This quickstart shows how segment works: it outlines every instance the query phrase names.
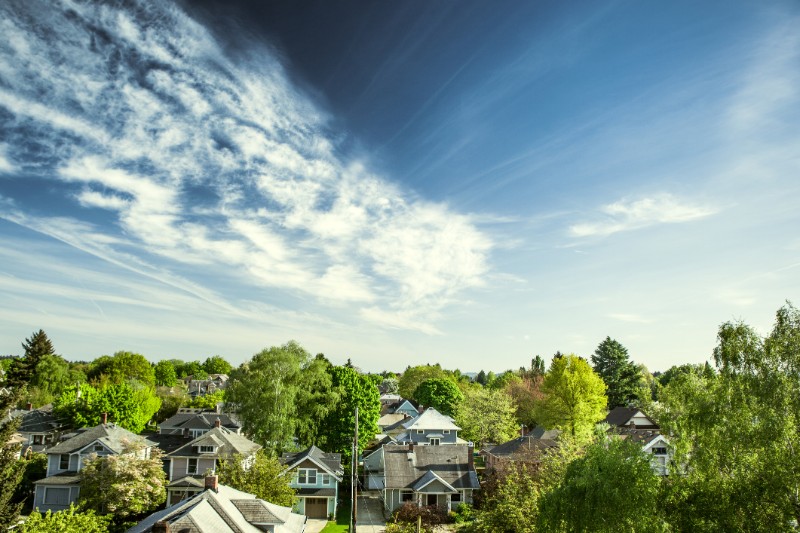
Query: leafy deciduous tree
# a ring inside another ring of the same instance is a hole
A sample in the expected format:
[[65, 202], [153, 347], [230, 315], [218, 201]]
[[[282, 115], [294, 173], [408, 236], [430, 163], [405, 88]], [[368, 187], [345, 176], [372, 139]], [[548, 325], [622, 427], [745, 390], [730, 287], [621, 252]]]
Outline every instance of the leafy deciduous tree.
[[543, 379], [543, 375], [536, 375], [533, 377], [527, 377], [520, 379], [510, 380], [505, 387], [505, 392], [512, 400], [516, 408], [516, 417], [518, 422], [523, 425], [530, 428], [535, 427], [537, 423], [535, 415], [536, 404], [543, 399], [544, 395], [541, 390]]
[[54, 513], [48, 510], [45, 514], [34, 511], [15, 531], [22, 533], [108, 533], [112, 516], [101, 516], [90, 510], [82, 512], [72, 503], [69, 509]]
[[423, 365], [412, 367], [408, 367], [402, 374], [398, 382], [398, 389], [399, 393], [403, 398], [416, 400], [413, 395], [418, 386], [427, 379], [436, 378], [443, 378], [447, 377], [447, 373], [443, 370], [439, 364], [434, 365]]
[[463, 400], [464, 396], [458, 387], [452, 380], [445, 378], [432, 378], [424, 381], [418, 386], [414, 393], [414, 398], [422, 405], [434, 408], [445, 415], [452, 416], [458, 405]]
[[473, 386], [466, 390], [464, 398], [459, 405], [455, 417], [456, 422], [462, 429], [461, 434], [463, 438], [483, 444], [489, 442], [501, 443], [510, 440], [516, 433], [518, 428], [515, 417], [515, 408], [509, 396], [502, 391]]
[[[0, 530], [4, 530], [17, 522], [21, 508], [21, 504], [13, 501], [15, 490], [22, 480], [24, 472], [24, 464], [15, 457], [19, 449], [9, 444], [17, 429], [21, 420], [13, 419], [0, 423], [0, 488]], [[9, 408], [16, 403], [20, 393], [0, 397], [0, 413], [6, 413]]]
[[220, 355], [216, 355], [208, 358], [203, 362], [202, 367], [205, 372], [209, 374], [229, 374], [232, 370], [232, 365]]
[[124, 351], [120, 351], [111, 356], [101, 356], [92, 363], [87, 377], [93, 381], [104, 381], [103, 376], [107, 382], [114, 384], [122, 383], [132, 379], [138, 381], [151, 387], [155, 385], [155, 375], [153, 366], [143, 355]]
[[329, 412], [322, 427], [324, 444], [328, 449], [341, 453], [346, 457], [352, 456], [351, 447], [355, 426], [355, 407], [359, 408], [359, 451], [363, 451], [366, 445], [379, 431], [377, 424], [380, 414], [381, 405], [379, 392], [370, 379], [366, 376], [347, 366], [333, 366], [329, 370], [332, 380], [332, 387], [338, 399]]
[[216, 471], [220, 483], [248, 493], [254, 494], [256, 497], [275, 504], [285, 506], [293, 506], [295, 499], [295, 490], [290, 486], [291, 478], [287, 475], [283, 475], [284, 468], [277, 459], [260, 449], [250, 463], [245, 458], [238, 454], [218, 462]]
[[108, 413], [109, 420], [135, 433], [140, 433], [160, 408], [161, 401], [152, 388], [135, 382], [131, 383], [125, 382], [98, 388], [85, 383], [67, 388], [54, 404], [54, 411], [57, 416], [68, 418], [75, 427], [95, 426], [100, 423], [103, 413]]
[[481, 507], [480, 511], [476, 512], [476, 519], [473, 525], [474, 530], [479, 533], [511, 532], [522, 533], [533, 533], [537, 531], [535, 522], [541, 490], [540, 484], [534, 477], [526, 465], [512, 465], [501, 474], [498, 480], [494, 484], [494, 490], [487, 494]]
[[154, 372], [155, 384], [158, 386], [172, 387], [176, 385], [177, 381], [177, 373], [174, 364], [168, 360], [161, 360], [154, 366]]

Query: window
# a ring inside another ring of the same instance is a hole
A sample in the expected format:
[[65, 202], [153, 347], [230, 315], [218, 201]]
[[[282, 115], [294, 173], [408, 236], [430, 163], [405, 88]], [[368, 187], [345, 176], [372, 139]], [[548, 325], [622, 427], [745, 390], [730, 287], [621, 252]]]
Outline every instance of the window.
[[435, 494], [428, 494], [427, 497], [427, 505], [429, 506], [433, 506], [438, 505], [438, 496]]
[[321, 484], [324, 485], [329, 485], [330, 483], [330, 475], [328, 474], [322, 474], [321, 477]]
[[101, 444], [98, 443], [93, 446], [93, 451], [96, 452], [101, 452], [105, 451], [105, 447]]
[[298, 470], [298, 484], [317, 484], [317, 469], [306, 469], [302, 468]]
[[45, 487], [44, 502], [45, 504], [67, 506], [70, 502], [69, 493], [70, 489], [62, 487]]
[[454, 503], [463, 501], [462, 500], [461, 495], [461, 493], [456, 493], [451, 495], [451, 502], [455, 502]]
[[67, 454], [62, 454], [60, 455], [59, 468], [62, 470], [68, 470], [69, 468], [69, 455]]
[[33, 435], [33, 438], [32, 443], [35, 445], [39, 445], [43, 444], [43, 435]]
[[414, 500], [412, 491], [401, 491], [401, 502], [409, 502]]
[[424, 432], [425, 431], [421, 429], [417, 429], [416, 432], [418, 434], [423, 434]]
[[192, 429], [191, 431], [191, 435], [193, 439], [198, 437], [206, 433], [207, 431], [203, 429]]
[[443, 434], [448, 435], [450, 434], [450, 430], [448, 429], [444, 430], [443, 429]]
[[206, 445], [202, 445], [200, 446], [199, 447], [199, 452], [202, 453], [212, 453], [216, 450], [214, 446]]
[[438, 438], [429, 438], [429, 445], [433, 446], [437, 446], [440, 445], [440, 439]]
[[188, 459], [188, 464], [187, 473], [190, 474], [197, 474], [198, 462], [197, 458], [192, 458]]
[[655, 455], [667, 455], [667, 448], [665, 447], [657, 447], [652, 449], [652, 453]]

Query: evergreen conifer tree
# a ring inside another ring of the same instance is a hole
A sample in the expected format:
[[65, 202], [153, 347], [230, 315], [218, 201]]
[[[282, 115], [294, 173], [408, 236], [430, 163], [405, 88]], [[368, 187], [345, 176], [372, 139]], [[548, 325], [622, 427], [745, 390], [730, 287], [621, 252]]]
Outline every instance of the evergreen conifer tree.
[[629, 358], [627, 349], [616, 340], [607, 337], [600, 344], [591, 358], [595, 372], [600, 375], [607, 387], [608, 405], [610, 409], [619, 406], [626, 406], [637, 401], [640, 393], [641, 372]]

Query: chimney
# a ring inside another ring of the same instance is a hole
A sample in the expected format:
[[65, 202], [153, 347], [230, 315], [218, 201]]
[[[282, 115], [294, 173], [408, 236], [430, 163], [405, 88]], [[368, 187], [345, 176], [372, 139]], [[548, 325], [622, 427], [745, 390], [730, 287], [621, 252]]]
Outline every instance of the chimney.
[[108, 418], [108, 414], [107, 412], [103, 412], [102, 415], [102, 419], [101, 417], [102, 422], [100, 422], [104, 425], [107, 424]]
[[213, 492], [218, 492], [218, 475], [210, 475], [205, 477], [205, 489], [209, 489], [215, 491]]
[[414, 445], [413, 441], [409, 441], [408, 446], [408, 450], [409, 452], [413, 452], [414, 450]]
[[221, 427], [221, 422], [219, 418], [217, 418], [214, 423], [214, 427], [217, 428]]
[[154, 524], [151, 529], [152, 533], [170, 533], [170, 526], [169, 522], [165, 521], [159, 521]]
[[26, 406], [26, 408], [28, 411], [32, 411], [33, 407], [32, 403], [30, 402], [28, 402]]
[[468, 454], [468, 466], [469, 470], [474, 470], [474, 447], [472, 443], [470, 443], [467, 448]]

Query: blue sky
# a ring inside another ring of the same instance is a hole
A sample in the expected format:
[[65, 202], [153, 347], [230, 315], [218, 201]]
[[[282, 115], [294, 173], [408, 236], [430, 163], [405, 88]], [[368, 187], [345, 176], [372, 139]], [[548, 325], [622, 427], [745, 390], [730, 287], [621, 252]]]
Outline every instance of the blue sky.
[[138, 351], [153, 360], [169, 357], [195, 359], [220, 354], [239, 364], [264, 347], [296, 339], [309, 350], [374, 371], [432, 362], [466, 371], [514, 369], [558, 350], [588, 356], [607, 334], [625, 344], [634, 360], [654, 370], [710, 358], [719, 323], [740, 318], [766, 333], [779, 306], [800, 296], [800, 9], [796, 2], [423, 2], [132, 2], [126, 7], [69, 1], [13, 0], [0, 5], [0, 190], [0, 353], [20, 353], [20, 341], [42, 327], [67, 359], [90, 359], [120, 350]]

